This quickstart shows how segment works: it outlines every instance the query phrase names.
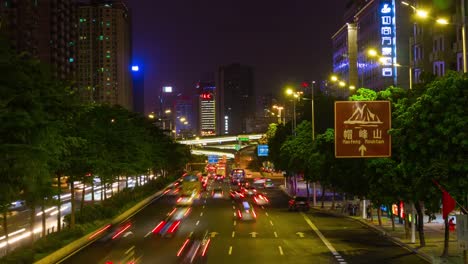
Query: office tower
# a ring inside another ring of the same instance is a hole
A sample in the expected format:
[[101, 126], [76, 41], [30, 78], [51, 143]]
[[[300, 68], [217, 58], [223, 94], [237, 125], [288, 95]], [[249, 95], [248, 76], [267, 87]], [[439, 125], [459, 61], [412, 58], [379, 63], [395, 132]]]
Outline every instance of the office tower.
[[76, 40], [76, 7], [72, 0], [51, 0], [37, 1], [15, 0], [2, 1], [0, 8], [0, 32], [6, 35], [10, 41], [13, 48], [18, 52], [26, 52], [38, 59], [42, 62], [51, 66], [51, 71], [56, 78], [63, 80], [73, 80], [76, 68], [76, 58], [75, 54]]
[[122, 1], [114, 0], [116, 1], [81, 1], [78, 8], [78, 30], [79, 34], [78, 45], [78, 55], [77, 59], [78, 67], [78, 72], [77, 81], [80, 94], [85, 101], [104, 103], [108, 103], [113, 105], [117, 104], [131, 110], [133, 101], [132, 94], [132, 83], [130, 62], [131, 52], [130, 18], [128, 9]]
[[231, 64], [226, 66], [221, 66], [219, 70], [218, 81], [218, 88], [219, 112], [219, 128], [220, 134], [230, 134], [232, 135], [246, 133], [247, 131], [247, 126], [246, 119], [254, 117], [256, 108], [255, 104], [253, 78], [253, 71], [251, 67], [238, 64]]
[[216, 117], [217, 113], [216, 108], [217, 110], [217, 90], [214, 82], [209, 81], [207, 82], [198, 82], [196, 87], [199, 91], [199, 130], [201, 136], [211, 136], [217, 134], [217, 122]]

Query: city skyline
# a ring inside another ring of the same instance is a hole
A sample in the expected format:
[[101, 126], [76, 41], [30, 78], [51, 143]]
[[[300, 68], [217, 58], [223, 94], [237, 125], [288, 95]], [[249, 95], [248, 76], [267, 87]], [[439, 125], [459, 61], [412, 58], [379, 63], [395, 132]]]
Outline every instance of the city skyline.
[[317, 3], [298, 1], [281, 2], [277, 1], [259, 2], [242, 1], [228, 2], [205, 1], [198, 3], [155, 2], [128, 0], [128, 5], [131, 11], [133, 30], [133, 63], [142, 65], [146, 68], [145, 84], [147, 97], [145, 99], [146, 111], [152, 111], [157, 91], [166, 83], [170, 83], [178, 93], [189, 94], [194, 93], [196, 81], [203, 80], [203, 73], [216, 73], [219, 66], [237, 63], [251, 66], [255, 74], [255, 94], [259, 95], [271, 93], [278, 95], [286, 84], [299, 83], [305, 80], [323, 79], [331, 73], [332, 65], [331, 53], [332, 43], [330, 38], [343, 21], [344, 2], [337, 0]]

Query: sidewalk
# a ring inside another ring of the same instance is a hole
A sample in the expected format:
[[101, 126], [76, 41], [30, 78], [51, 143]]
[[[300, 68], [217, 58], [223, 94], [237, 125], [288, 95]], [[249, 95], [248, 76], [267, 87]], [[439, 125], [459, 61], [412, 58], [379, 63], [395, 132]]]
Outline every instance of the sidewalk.
[[[355, 216], [349, 216], [341, 207], [339, 208], [331, 209], [331, 202], [329, 201], [324, 202], [324, 208], [321, 208], [321, 203], [318, 199], [317, 205], [314, 209], [333, 214], [350, 218], [363, 224], [371, 228], [378, 233], [382, 234], [401, 246], [406, 248], [409, 250], [418, 254], [425, 259], [433, 263], [462, 264], [463, 262], [463, 252], [458, 250], [458, 246], [456, 238], [456, 232], [450, 232], [449, 247], [449, 257], [445, 258], [440, 257], [443, 251], [444, 241], [444, 224], [440, 215], [438, 215], [437, 219], [427, 224], [427, 218], [425, 218], [424, 225], [424, 231], [426, 246], [421, 249], [419, 245], [419, 234], [416, 232], [416, 243], [412, 244], [411, 241], [411, 230], [409, 231], [408, 238], [406, 237], [404, 225], [398, 223], [398, 218], [395, 216], [395, 230], [392, 229], [391, 219], [383, 212], [382, 221], [382, 226], [379, 226], [376, 209], [372, 213], [374, 217], [373, 221], [369, 219], [362, 219], [362, 212], [360, 212]], [[285, 190], [283, 184], [279, 187], [289, 195]], [[343, 202], [337, 200], [335, 205]]]

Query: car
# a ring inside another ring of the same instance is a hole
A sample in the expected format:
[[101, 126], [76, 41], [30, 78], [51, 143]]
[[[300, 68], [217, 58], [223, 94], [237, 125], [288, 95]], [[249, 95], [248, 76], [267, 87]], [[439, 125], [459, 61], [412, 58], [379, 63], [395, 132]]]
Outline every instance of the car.
[[266, 179], [264, 183], [264, 188], [274, 188], [274, 184], [272, 180], [273, 179]]
[[181, 220], [175, 220], [175, 219], [171, 217], [167, 217], [166, 219], [160, 222], [159, 223], [152, 231], [153, 234], [158, 235], [165, 238], [169, 237], [173, 237], [180, 226]]
[[179, 193], [180, 189], [180, 187], [179, 186], [174, 184], [175, 185], [173, 185], [167, 189], [166, 189], [165, 193], [168, 195], [177, 195]]
[[180, 263], [205, 263], [207, 254], [211, 239], [208, 232], [205, 232], [205, 235], [200, 237], [200, 236], [195, 235], [191, 237], [186, 239], [178, 251], [177, 254]]
[[245, 197], [244, 193], [239, 190], [231, 190], [230, 193], [230, 197], [233, 199], [241, 199]]
[[215, 188], [214, 190], [213, 188], [212, 194], [212, 198], [223, 198], [224, 194], [223, 190], [220, 188]]
[[184, 218], [191, 212], [192, 208], [190, 207], [175, 207], [167, 216], [174, 220], [181, 220]]
[[290, 211], [295, 210], [295, 211], [300, 210], [308, 211], [310, 208], [310, 206], [307, 197], [294, 196], [293, 198], [289, 200], [288, 206], [288, 210]]
[[255, 204], [260, 205], [265, 205], [269, 204], [269, 199], [263, 194], [255, 194], [253, 198], [253, 202], [254, 200]]
[[224, 180], [224, 176], [219, 174], [217, 175], [213, 178], [217, 181], [223, 181]]
[[242, 201], [238, 206], [238, 208], [236, 214], [237, 219], [243, 221], [256, 221], [256, 218], [257, 216], [255, 212], [253, 207], [251, 206], [249, 202], [245, 201]]
[[194, 196], [195, 195], [189, 195], [181, 194], [177, 200], [176, 199], [176, 204], [180, 206], [189, 206], [193, 204]]
[[255, 195], [257, 191], [254, 187], [250, 186], [245, 186], [247, 187], [242, 187], [241, 189], [244, 194], [250, 196]]

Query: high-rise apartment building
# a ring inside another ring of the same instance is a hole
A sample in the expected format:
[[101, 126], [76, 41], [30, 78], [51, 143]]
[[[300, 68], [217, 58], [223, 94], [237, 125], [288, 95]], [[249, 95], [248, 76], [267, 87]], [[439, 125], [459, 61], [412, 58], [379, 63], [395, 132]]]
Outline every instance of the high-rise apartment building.
[[[413, 0], [410, 5], [391, 0], [379, 0], [357, 1], [349, 1], [345, 19], [347, 23], [333, 35], [333, 65], [334, 73], [347, 82], [356, 86], [380, 90], [392, 85], [406, 88], [410, 88], [423, 81], [424, 75], [443, 76], [448, 70], [463, 71], [463, 63], [460, 7], [459, 2], [446, 5], [440, 5], [430, 0]], [[417, 19], [415, 10], [431, 10], [428, 20]], [[451, 25], [443, 26], [436, 24], [435, 17], [450, 18]], [[367, 53], [370, 49], [377, 50], [377, 57], [372, 57]], [[354, 12], [353, 16], [349, 15]]]
[[238, 64], [232, 64], [230, 65], [220, 67], [218, 78], [218, 94], [217, 98], [219, 102], [218, 120], [219, 124], [219, 134], [230, 134], [232, 135], [246, 133], [247, 131], [247, 119], [255, 117], [256, 108], [254, 95], [253, 72], [252, 68], [250, 67]]
[[75, 54], [76, 42], [76, 7], [73, 0], [48, 0], [38, 1], [16, 0], [6, 0], [1, 2], [0, 7], [0, 32], [6, 35], [10, 41], [13, 48], [19, 52], [26, 52], [37, 58], [43, 63], [50, 65], [52, 73], [59, 79], [66, 80], [73, 80], [76, 67], [76, 58]]
[[80, 94], [85, 101], [114, 104], [120, 105], [132, 111], [132, 82], [130, 62], [131, 56], [130, 18], [128, 9], [122, 0], [115, 0], [113, 1], [81, 1], [78, 7], [78, 46], [77, 58], [78, 70], [77, 81]]

